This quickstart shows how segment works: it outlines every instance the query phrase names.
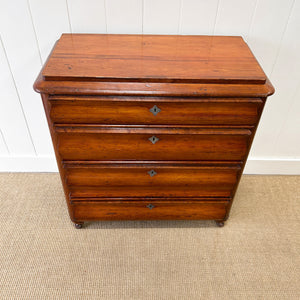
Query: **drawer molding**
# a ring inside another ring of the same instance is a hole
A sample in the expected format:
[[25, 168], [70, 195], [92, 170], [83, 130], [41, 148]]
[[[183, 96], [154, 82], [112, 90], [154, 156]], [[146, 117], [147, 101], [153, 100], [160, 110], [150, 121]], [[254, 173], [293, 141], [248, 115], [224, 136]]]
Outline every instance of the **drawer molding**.
[[184, 166], [200, 166], [204, 167], [206, 166], [211, 167], [215, 166], [216, 167], [220, 166], [233, 167], [238, 167], [244, 163], [241, 161], [182, 161], [178, 160], [174, 161], [140, 161], [136, 160], [134, 161], [120, 161], [116, 160], [102, 161], [94, 161], [62, 161], [63, 167], [66, 168], [75, 168], [79, 167], [83, 168], [84, 167], [88, 168], [93, 167], [110, 165], [111, 166], [117, 166], [121, 167], [125, 162], [128, 167], [137, 165], [144, 166], [152, 166], [154, 167], [158, 165], [173, 167]]
[[188, 200], [180, 201], [157, 200], [145, 201], [132, 201], [87, 201], [78, 203], [78, 202], [71, 204], [73, 211], [73, 221], [102, 220], [185, 220], [197, 220], [201, 219], [206, 220], [224, 220], [226, 217], [229, 205], [229, 201], [192, 201]]
[[185, 197], [193, 198], [206, 197], [232, 197], [237, 181], [241, 174], [242, 165], [233, 164], [225, 166], [216, 166], [193, 164], [180, 164], [176, 163], [171, 166], [167, 164], [126, 164], [126, 162], [119, 164], [101, 164], [100, 162], [92, 164], [64, 164], [66, 183], [68, 185], [70, 193], [70, 198], [95, 197], [120, 197], [124, 198], [129, 197], [137, 198], [168, 197], [176, 198]]
[[[68, 126], [56, 125], [55, 128], [56, 133], [58, 150], [63, 160], [153, 160], [161, 161], [168, 160], [244, 160], [247, 154], [251, 140], [252, 135], [252, 131], [248, 129], [200, 128], [168, 128], [162, 127], [156, 128], [148, 127], [144, 128], [136, 127], [102, 127], [94, 125], [72, 125]], [[149, 138], [154, 136], [160, 141], [156, 143], [149, 142]]]
[[242, 127], [241, 128], [219, 127], [214, 128], [210, 127], [192, 126], [173, 126], [169, 127], [163, 126], [159, 126], [155, 127], [151, 126], [116, 126], [106, 125], [92, 124], [88, 125], [84, 124], [70, 124], [66, 125], [62, 124], [55, 124], [54, 127], [56, 132], [67, 133], [126, 133], [130, 134], [134, 133], [139, 134], [149, 134], [153, 133], [160, 134], [197, 134], [201, 135], [210, 134], [214, 135], [218, 134], [235, 135], [251, 135], [252, 133], [251, 129]]
[[162, 197], [109, 197], [70, 197], [70, 203], [73, 204], [79, 203], [84, 204], [102, 202], [116, 203], [121, 202], [119, 203], [128, 202], [138, 202], [142, 201], [145, 202], [158, 201], [163, 202], [167, 201], [171, 202], [175, 201], [176, 202], [182, 202], [180, 201], [189, 202], [189, 201], [196, 202], [194, 201], [201, 202], [228, 202], [233, 198], [229, 197]]
[[152, 98], [152, 101], [143, 96], [138, 98], [132, 97], [101, 97], [96, 98], [88, 97], [81, 97], [77, 96], [69, 97], [64, 96], [60, 98], [50, 98], [50, 116], [54, 123], [77, 123], [90, 124], [95, 123], [112, 125], [113, 124], [121, 125], [132, 124], [141, 125], [145, 124], [152, 125], [211, 125], [255, 125], [259, 117], [261, 111], [264, 105], [264, 101], [258, 98], [234, 99], [205, 99], [190, 100], [177, 98], [166, 98], [160, 97]]

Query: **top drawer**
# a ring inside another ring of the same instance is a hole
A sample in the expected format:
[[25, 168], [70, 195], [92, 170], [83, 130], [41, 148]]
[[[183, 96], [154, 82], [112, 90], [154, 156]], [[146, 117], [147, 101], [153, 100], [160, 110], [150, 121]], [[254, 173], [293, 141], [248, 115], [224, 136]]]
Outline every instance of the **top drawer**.
[[113, 124], [120, 125], [127, 124], [140, 125], [144, 124], [165, 125], [177, 125], [181, 124], [192, 125], [256, 125], [264, 102], [258, 98], [242, 98], [238, 99], [228, 98], [188, 98], [182, 99], [178, 98], [156, 97], [89, 97], [67, 96], [50, 96], [49, 99], [51, 108], [50, 113], [51, 118], [54, 123], [59, 123], [106, 124]]

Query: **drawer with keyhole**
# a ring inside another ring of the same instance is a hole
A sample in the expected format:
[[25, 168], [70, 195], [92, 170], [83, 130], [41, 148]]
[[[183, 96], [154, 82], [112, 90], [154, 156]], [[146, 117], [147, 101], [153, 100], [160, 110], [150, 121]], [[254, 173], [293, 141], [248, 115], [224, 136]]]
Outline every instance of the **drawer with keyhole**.
[[217, 164], [200, 162], [180, 163], [130, 163], [130, 164], [106, 162], [107, 163], [93, 162], [65, 162], [64, 166], [66, 177], [66, 182], [69, 188], [71, 197], [197, 197], [231, 197], [236, 185], [236, 180], [241, 171], [241, 164], [224, 162]]
[[73, 210], [74, 218], [82, 221], [89, 220], [160, 220], [167, 219], [172, 220], [176, 219], [191, 220], [203, 219], [210, 220], [222, 220], [225, 218], [229, 205], [229, 201], [216, 201], [212, 200], [208, 201], [191, 201], [187, 200], [181, 201], [155, 200], [151, 201], [147, 200], [139, 201], [111, 201], [107, 202], [94, 200], [90, 202], [87, 198], [86, 201], [76, 201], [70, 206]]
[[145, 128], [141, 127], [135, 128], [131, 126], [125, 127], [106, 127], [94, 125], [80, 125], [66, 126], [60, 125], [54, 127], [57, 134], [58, 150], [63, 160], [159, 160], [157, 161], [168, 160], [241, 160], [245, 158], [252, 133], [251, 129], [228, 129], [212, 128], [208, 129], [196, 128]]
[[149, 97], [100, 97], [60, 96], [50, 96], [49, 98], [51, 119], [56, 123], [109, 124], [133, 124], [140, 125], [145, 124], [170, 125], [174, 124], [199, 125], [203, 124], [238, 125], [254, 125], [258, 119], [259, 113], [263, 106], [263, 101], [259, 98], [211, 98], [207, 99], [203, 98], [187, 98]]

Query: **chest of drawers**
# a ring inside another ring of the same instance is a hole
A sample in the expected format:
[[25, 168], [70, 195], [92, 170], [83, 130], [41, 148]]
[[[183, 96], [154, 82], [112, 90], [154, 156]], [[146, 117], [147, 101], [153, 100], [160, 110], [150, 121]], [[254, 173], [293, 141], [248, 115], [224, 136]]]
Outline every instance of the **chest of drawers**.
[[228, 217], [231, 206], [266, 99], [275, 91], [242, 37], [183, 36], [117, 35], [64, 34], [56, 44], [34, 85], [35, 90], [41, 93], [71, 219], [79, 229], [84, 221], [111, 220], [198, 219], [216, 220], [221, 227]]

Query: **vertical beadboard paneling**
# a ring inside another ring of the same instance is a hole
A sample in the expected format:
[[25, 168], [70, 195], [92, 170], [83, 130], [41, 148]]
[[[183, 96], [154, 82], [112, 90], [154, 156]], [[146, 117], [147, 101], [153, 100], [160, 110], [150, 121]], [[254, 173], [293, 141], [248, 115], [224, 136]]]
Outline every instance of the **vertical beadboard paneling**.
[[287, 0], [283, 1], [277, 0], [258, 0], [257, 6], [253, 18], [248, 41], [251, 48], [260, 62], [265, 72], [269, 75], [275, 62], [278, 51], [285, 28], [287, 23], [294, 0]]
[[[24, 159], [23, 170], [57, 170], [55, 165], [49, 169], [53, 152], [40, 97], [32, 89], [32, 85], [41, 67], [41, 63], [45, 61], [54, 43], [63, 32], [100, 33], [194, 34], [243, 35], [250, 47], [274, 85], [277, 92], [267, 102], [254, 142], [250, 156], [255, 158], [251, 173], [255, 173], [256, 168], [261, 173], [268, 173], [268, 170], [279, 170], [280, 166], [287, 165], [283, 172], [291, 169], [293, 158], [299, 165], [300, 151], [300, 62], [300, 0], [247, 0], [243, 1], [235, 0], [72, 0], [20, 0], [14, 1], [0, 0], [0, 33], [2, 40], [0, 44], [0, 162], [6, 162], [1, 170], [7, 169], [17, 171], [17, 167]], [[32, 168], [26, 168], [32, 164], [37, 164]], [[39, 160], [44, 167], [39, 167]]]
[[143, 33], [148, 34], [178, 34], [181, 14], [180, 12], [181, 6], [181, 0], [163, 0], [165, 1], [157, 0], [144, 0], [143, 28]]
[[105, 0], [68, 0], [68, 7], [71, 27], [73, 33], [106, 33], [106, 23], [105, 4]]
[[110, 0], [105, 2], [106, 7], [107, 27], [107, 33], [126, 33], [128, 34], [132, 33], [142, 33], [143, 9], [143, 0]]
[[10, 154], [15, 155], [19, 155], [23, 154], [28, 155], [35, 155], [34, 149], [24, 116], [22, 110], [12, 76], [9, 67], [1, 40], [0, 41], [0, 120], [1, 138], [3, 142], [5, 141]]
[[55, 42], [58, 40], [62, 33], [66, 33], [70, 31], [66, 1], [58, 0], [45, 1], [35, 0], [29, 0], [28, 2], [36, 34], [41, 55], [43, 63], [45, 62]]
[[215, 28], [215, 32], [214, 30], [215, 35], [240, 35], [246, 38], [255, 8], [257, 0], [220, 0], [219, 5], [216, 21]]
[[209, 0], [211, 1], [203, 0], [182, 0], [181, 15], [181, 21], [179, 30], [179, 34], [187, 34], [204, 35], [208, 35], [213, 34], [217, 9], [219, 0]]
[[[40, 70], [41, 66], [39, 51], [30, 14], [26, 0], [21, 0], [17, 1], [5, 1], [4, 9], [0, 9], [0, 32], [12, 72], [28, 125], [37, 154], [46, 154], [53, 153], [49, 132], [41, 100], [39, 95], [33, 91], [32, 85]], [[12, 119], [9, 126], [13, 126], [14, 123]]]
[[[253, 21], [248, 42], [253, 52], [276, 88], [275, 94], [268, 100], [260, 122], [250, 155], [255, 157], [264, 156], [274, 157], [275, 144], [280, 130], [286, 117], [292, 100], [293, 90], [299, 81], [300, 77], [299, 70], [293, 73], [289, 69], [289, 65], [296, 63], [293, 59], [288, 49], [281, 62], [276, 62], [280, 47], [284, 50], [284, 36], [294, 0], [286, 0], [283, 6], [281, 1], [259, 0]], [[273, 64], [277, 65], [275, 69], [272, 75]]]
[[[276, 96], [277, 107], [281, 107], [274, 112], [274, 118], [281, 121], [282, 126], [276, 138], [275, 150], [273, 154], [275, 156], [286, 156], [295, 157], [299, 156], [300, 146], [300, 71], [300, 40], [299, 36], [300, 30], [300, 1], [296, 1], [287, 26], [285, 34], [282, 40], [281, 46], [273, 72], [272, 77], [275, 81], [278, 88], [278, 92]], [[291, 103], [287, 112], [283, 116], [282, 111], [282, 106], [286, 105], [285, 101]], [[287, 94], [290, 101], [287, 101], [286, 96]]]

